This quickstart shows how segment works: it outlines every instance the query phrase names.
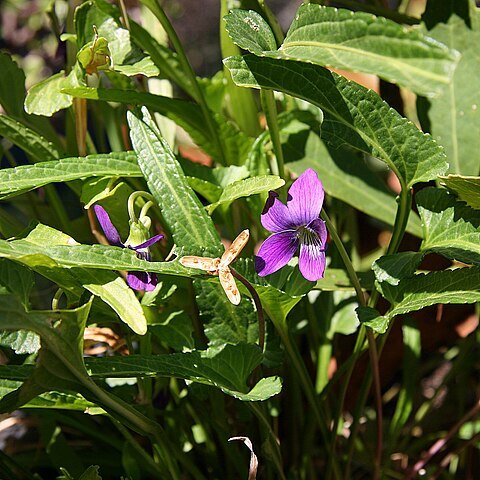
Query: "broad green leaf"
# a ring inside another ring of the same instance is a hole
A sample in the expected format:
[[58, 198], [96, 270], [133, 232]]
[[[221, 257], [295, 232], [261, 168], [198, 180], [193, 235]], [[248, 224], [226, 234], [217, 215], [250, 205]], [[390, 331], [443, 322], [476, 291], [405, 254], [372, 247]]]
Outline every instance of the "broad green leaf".
[[478, 210], [480, 209], [480, 177], [473, 177], [454, 175], [450, 175], [445, 177], [440, 177], [441, 183], [445, 185], [450, 190], [456, 194], [460, 200], [465, 202], [471, 207]]
[[358, 301], [355, 292], [334, 291], [332, 295], [332, 299], [334, 307], [333, 315], [331, 316], [329, 328], [325, 335], [328, 340], [333, 340], [335, 334], [350, 335], [357, 331], [359, 324], [359, 320], [356, 311], [358, 305]]
[[398, 285], [402, 279], [413, 276], [424, 255], [424, 252], [407, 252], [409, 251], [391, 255], [382, 256], [372, 264], [373, 271], [378, 282], [386, 282], [392, 285]]
[[256, 345], [242, 343], [237, 345], [226, 345], [220, 350], [215, 348], [204, 351], [149, 356], [131, 355], [127, 357], [91, 358], [87, 360], [87, 368], [92, 376], [101, 378], [112, 377], [153, 377], [158, 376], [175, 377], [214, 386], [228, 394], [245, 401], [255, 401], [264, 400], [280, 392], [281, 383], [277, 377], [264, 378], [261, 384], [249, 392], [246, 384], [249, 374], [262, 362], [262, 354]]
[[30, 155], [37, 161], [42, 162], [61, 157], [61, 153], [53, 143], [44, 138], [44, 137], [25, 125], [25, 124], [5, 115], [0, 115], [0, 135], [6, 138]]
[[[302, 173], [308, 168], [314, 169], [318, 174], [328, 195], [339, 199], [366, 214], [382, 221], [389, 225], [393, 225], [397, 209], [397, 205], [393, 192], [387, 188], [377, 175], [372, 172], [369, 167], [350, 150], [342, 148], [336, 149], [328, 149], [316, 133], [308, 132], [303, 152], [299, 152], [300, 159], [286, 164], [288, 168], [298, 175]], [[407, 227], [407, 231], [418, 237], [422, 237], [422, 230], [419, 217], [411, 211]]]
[[28, 354], [37, 353], [40, 348], [40, 339], [36, 333], [23, 330], [16, 332], [6, 332], [0, 330], [0, 345], [8, 347], [14, 350], [16, 354]]
[[109, 154], [100, 154], [83, 157], [76, 157], [60, 159], [55, 161], [41, 162], [34, 165], [26, 165], [0, 170], [0, 198], [4, 198], [52, 183], [57, 182], [64, 182], [89, 177], [117, 177], [141, 176], [141, 172], [137, 164], [136, 154], [132, 152], [113, 152]]
[[449, 83], [459, 57], [458, 53], [427, 37], [417, 30], [407, 28], [390, 20], [361, 12], [355, 12], [312, 4], [305, 4], [300, 6], [284, 41], [278, 51], [272, 33], [260, 15], [250, 11], [233, 10], [226, 18], [227, 27], [233, 40], [241, 47], [257, 55], [296, 60], [331, 67], [374, 74], [423, 95], [434, 95]]
[[251, 55], [241, 57], [231, 57], [224, 60], [236, 84], [247, 87], [274, 89], [306, 100], [320, 107], [325, 115], [322, 127], [322, 138], [338, 147], [345, 143], [353, 147], [382, 160], [394, 171], [402, 184], [409, 188], [417, 182], [433, 179], [445, 172], [447, 168], [444, 152], [429, 136], [420, 132], [414, 124], [403, 118], [373, 92], [317, 65], [311, 65], [299, 62], [256, 57]]
[[371, 329], [377, 333], [384, 334], [387, 330], [389, 323], [389, 319], [385, 316], [380, 315], [378, 311], [373, 308], [365, 306], [359, 306], [356, 310], [360, 321], [363, 325]]
[[396, 316], [419, 310], [435, 304], [457, 304], [474, 303], [480, 301], [480, 267], [473, 267], [419, 274], [413, 277], [401, 280], [397, 286], [392, 286], [386, 283], [380, 285], [383, 296], [393, 304], [392, 308], [384, 315], [390, 320]]
[[451, 259], [473, 264], [480, 265], [480, 212], [467, 206], [462, 202], [458, 202], [455, 197], [443, 189], [434, 187], [421, 190], [415, 197], [424, 228], [424, 238], [420, 250], [425, 253], [431, 251], [441, 254]]
[[31, 291], [34, 285], [34, 277], [32, 272], [28, 269], [18, 264], [5, 259], [0, 259], [0, 285], [2, 285], [9, 291], [19, 298], [23, 305], [28, 306], [30, 302], [29, 299]]
[[439, 96], [431, 99], [428, 114], [430, 126], [430, 132], [435, 140], [444, 147], [450, 167], [449, 173], [464, 175], [478, 175], [480, 170], [480, 161], [476, 147], [480, 133], [480, 92], [478, 88], [472, 88], [476, 83], [480, 66], [480, 53], [477, 46], [480, 42], [480, 30], [473, 25], [471, 29], [466, 26], [464, 20], [454, 15], [449, 19], [448, 23], [440, 23], [427, 33], [434, 38], [457, 50], [461, 53], [460, 61], [455, 71], [452, 81], [441, 90]]
[[10, 55], [5, 52], [0, 52], [0, 71], [3, 73], [0, 76], [0, 104], [6, 113], [17, 118], [21, 118], [24, 114], [23, 103], [25, 96], [25, 74], [18, 66], [16, 62], [12, 59]]
[[149, 188], [159, 205], [166, 223], [173, 237], [174, 243], [182, 254], [207, 255], [219, 256], [222, 251], [218, 235], [212, 221], [203, 208], [197, 197], [188, 185], [182, 169], [168, 145], [160, 135], [151, 121], [148, 112], [144, 108], [143, 113], [143, 120], [128, 112], [128, 120], [131, 130], [132, 144], [138, 156], [138, 163], [147, 181]]
[[65, 77], [65, 72], [62, 71], [36, 84], [29, 89], [25, 102], [25, 109], [27, 113], [49, 117], [58, 111], [67, 108], [71, 106], [73, 102], [73, 97], [60, 91], [65, 88], [73, 88], [82, 85], [80, 67], [73, 69], [67, 77]]
[[174, 311], [160, 312], [156, 317], [154, 321], [149, 322], [149, 330], [153, 333], [163, 342], [175, 350], [181, 352], [185, 349], [194, 350], [194, 340], [192, 336], [193, 330], [192, 322], [189, 316], [183, 311]]
[[233, 9], [224, 18], [226, 29], [233, 41], [241, 48], [257, 55], [261, 54], [268, 51], [273, 51], [277, 49], [277, 45], [275, 37], [269, 25], [260, 14], [252, 10], [247, 11], [245, 10]]
[[220, 205], [231, 202], [239, 198], [253, 195], [282, 187], [285, 183], [285, 181], [279, 177], [274, 175], [262, 175], [241, 180], [228, 185], [224, 189], [218, 200], [207, 207], [208, 214], [210, 214]]
[[237, 306], [231, 304], [219, 283], [213, 283], [199, 280], [194, 283], [199, 309], [200, 317], [204, 326], [205, 334], [209, 340], [209, 345], [213, 347], [220, 347], [226, 344], [231, 344], [235, 345], [243, 342], [252, 344], [258, 341], [258, 327], [257, 316], [251, 303], [248, 298], [242, 298], [241, 303]]

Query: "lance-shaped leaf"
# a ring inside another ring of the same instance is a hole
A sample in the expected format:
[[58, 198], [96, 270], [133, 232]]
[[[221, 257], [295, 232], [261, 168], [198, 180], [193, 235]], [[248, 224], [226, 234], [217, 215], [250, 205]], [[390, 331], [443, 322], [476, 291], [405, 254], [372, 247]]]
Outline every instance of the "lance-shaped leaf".
[[409, 188], [417, 182], [433, 179], [445, 172], [448, 166], [442, 149], [427, 135], [418, 130], [416, 126], [401, 116], [373, 92], [322, 67], [299, 62], [256, 57], [251, 55], [241, 57], [230, 57], [223, 61], [230, 70], [236, 85], [247, 87], [273, 89], [304, 99], [320, 107], [325, 115], [322, 127], [322, 138], [336, 147], [346, 144], [382, 160], [394, 171], [402, 184]]
[[[477, 150], [477, 145], [480, 134], [480, 89], [472, 87], [477, 82], [480, 69], [480, 53], [477, 47], [480, 42], [480, 31], [475, 21], [472, 22], [472, 27], [468, 29], [463, 19], [453, 15], [447, 23], [440, 23], [427, 33], [434, 38], [457, 50], [461, 53], [461, 58], [450, 83], [443, 88], [438, 96], [429, 100], [430, 106], [427, 112], [429, 120], [429, 129], [434, 139], [444, 146], [450, 167], [448, 172], [463, 175], [478, 175], [480, 170], [480, 161]], [[448, 9], [447, 5], [436, 10]]]
[[34, 160], [42, 162], [47, 160], [51, 160], [55, 158], [59, 158], [61, 154], [58, 148], [51, 142], [35, 131], [24, 124], [6, 115], [0, 115], [0, 135], [8, 139], [31, 156]]
[[253, 11], [233, 10], [226, 18], [227, 28], [233, 41], [242, 48], [258, 55], [295, 60], [326, 66], [374, 74], [423, 95], [433, 95], [439, 93], [449, 82], [459, 57], [457, 52], [424, 35], [417, 30], [406, 27], [384, 18], [361, 12], [355, 12], [312, 4], [305, 4], [300, 6], [283, 43], [277, 52], [275, 40], [268, 26], [261, 16]]
[[[114, 247], [79, 245], [70, 237], [52, 228], [38, 224], [25, 239], [9, 241], [0, 240], [0, 257], [9, 259], [24, 265], [56, 282], [63, 288], [78, 295], [78, 287], [81, 286], [100, 298], [115, 311], [124, 322], [137, 333], [142, 335], [146, 333], [147, 325], [145, 315], [137, 298], [134, 293], [119, 276], [110, 270], [116, 268], [109, 259], [107, 250], [122, 251], [128, 250]], [[95, 247], [103, 247], [103, 252], [94, 252]], [[134, 262], [136, 258], [135, 252], [129, 251]], [[117, 270], [139, 270], [121, 267]]]
[[278, 377], [269, 377], [261, 379], [250, 391], [246, 384], [249, 374], [262, 362], [262, 353], [256, 345], [242, 343], [237, 345], [226, 345], [222, 349], [214, 348], [204, 351], [197, 351], [164, 355], [147, 356], [135, 355], [124, 357], [89, 359], [87, 365], [88, 370], [93, 377], [103, 378], [108, 377], [129, 377], [172, 376], [214, 386], [220, 388], [223, 392], [245, 401], [259, 401], [264, 400], [280, 392], [281, 382]]
[[166, 223], [173, 237], [176, 246], [183, 254], [220, 256], [222, 249], [219, 238], [212, 221], [189, 185], [181, 168], [173, 153], [152, 122], [147, 110], [143, 108], [143, 119], [128, 112], [128, 120], [131, 130], [132, 143], [137, 154], [139, 165], [147, 181], [149, 188], [159, 205]]
[[32, 165], [24, 165], [12, 168], [7, 168], [0, 170], [0, 200], [55, 182], [63, 182], [90, 177], [138, 177], [142, 175], [137, 163], [137, 158], [135, 152], [113, 152], [109, 154], [98, 154], [85, 157], [76, 157], [60, 159], [55, 161], [42, 162]]
[[441, 181], [448, 189], [456, 194], [460, 200], [465, 202], [471, 207], [480, 211], [480, 177], [463, 176], [455, 175], [450, 175], [445, 177], [440, 177]]

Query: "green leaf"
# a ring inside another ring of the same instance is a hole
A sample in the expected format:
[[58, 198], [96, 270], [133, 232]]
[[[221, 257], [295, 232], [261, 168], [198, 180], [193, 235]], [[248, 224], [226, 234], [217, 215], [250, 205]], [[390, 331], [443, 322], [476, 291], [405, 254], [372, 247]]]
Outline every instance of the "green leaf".
[[449, 82], [459, 57], [458, 53], [423, 35], [417, 30], [407, 28], [390, 20], [365, 13], [327, 7], [314, 4], [303, 4], [299, 9], [283, 43], [277, 52], [273, 35], [261, 16], [254, 12], [234, 11], [226, 17], [227, 27], [233, 40], [241, 47], [257, 55], [296, 60], [331, 67], [374, 74], [423, 95], [432, 95], [440, 92]]
[[[314, 287], [315, 290], [328, 291], [353, 291], [354, 288], [346, 271], [341, 269], [327, 268], [325, 271], [325, 277], [317, 281]], [[374, 278], [371, 271], [366, 272], [356, 272], [360, 282], [361, 287], [367, 290], [372, 290]]]
[[131, 355], [127, 357], [99, 358], [90, 358], [87, 363], [87, 367], [93, 377], [105, 378], [110, 377], [139, 377], [172, 376], [221, 388], [223, 392], [245, 401], [258, 401], [265, 400], [280, 392], [281, 383], [278, 377], [270, 377], [262, 379], [253, 389], [249, 391], [246, 384], [249, 374], [261, 363], [262, 354], [256, 345], [242, 343], [237, 345], [226, 345], [221, 349], [215, 348], [204, 351], [149, 356]]
[[392, 286], [387, 283], [380, 284], [381, 292], [385, 298], [394, 305], [385, 316], [390, 320], [395, 316], [404, 314], [437, 304], [459, 304], [474, 303], [480, 301], [480, 267], [472, 267], [458, 269], [418, 274], [411, 278], [401, 280], [397, 286]]
[[[24, 408], [38, 408], [72, 410], [74, 411], [85, 412], [90, 409], [96, 408], [94, 404], [86, 400], [79, 394], [51, 391], [53, 392], [44, 393], [29, 401], [24, 406]], [[21, 382], [19, 381], [6, 380], [5, 372], [4, 370], [5, 366], [0, 366], [0, 394], [0, 400], [8, 394], [12, 393], [21, 386]], [[30, 367], [26, 372], [27, 376], [22, 376], [21, 380], [23, 381], [27, 379], [33, 369], [33, 365], [29, 366]], [[19, 366], [14, 366], [13, 368], [19, 368]]]
[[363, 325], [371, 329], [377, 333], [383, 334], [387, 331], [390, 319], [388, 317], [380, 315], [378, 311], [373, 308], [365, 306], [359, 306], [356, 310], [360, 321]]
[[28, 127], [23, 123], [5, 115], [0, 115], [0, 135], [7, 138], [13, 143], [30, 155], [37, 161], [42, 162], [61, 157], [61, 153], [53, 143], [49, 141], [32, 129]]
[[21, 119], [24, 116], [23, 103], [25, 96], [25, 74], [18, 66], [16, 62], [12, 59], [10, 55], [5, 52], [0, 52], [0, 71], [3, 73], [0, 76], [0, 104], [8, 115], [14, 116]]
[[[389, 225], [393, 225], [397, 209], [397, 205], [393, 192], [387, 188], [384, 182], [353, 152], [347, 148], [333, 149], [328, 149], [316, 133], [308, 131], [306, 140], [303, 146], [303, 151], [299, 153], [300, 159], [286, 164], [288, 168], [298, 175], [302, 173], [308, 168], [312, 168], [317, 172], [327, 194], [344, 202], [360, 211]], [[422, 237], [422, 230], [419, 217], [415, 213], [410, 212], [407, 231], [418, 237]]]
[[[132, 330], [141, 335], [145, 334], [147, 329], [146, 319], [141, 306], [133, 291], [127, 285], [124, 280], [111, 271], [116, 268], [104, 257], [105, 271], [98, 271], [91, 265], [81, 263], [80, 258], [89, 253], [68, 250], [75, 247], [73, 239], [49, 227], [38, 225], [25, 239], [8, 242], [0, 239], [0, 256], [23, 264], [43, 274], [43, 268], [48, 270], [46, 277], [50, 278], [48, 274], [62, 267], [66, 267], [65, 261], [69, 262], [69, 269], [62, 275], [54, 275], [54, 280], [58, 280], [61, 286], [66, 279], [67, 286], [78, 284], [100, 298], [118, 314], [121, 320], [127, 324]], [[138, 270], [136, 269], [128, 269], [119, 268], [119, 270]], [[96, 246], [84, 246], [88, 249]], [[57, 248], [61, 251], [56, 253]], [[102, 257], [97, 255], [98, 260]]]
[[240, 304], [236, 306], [229, 301], [219, 283], [212, 283], [200, 280], [194, 283], [198, 303], [200, 312], [200, 316], [205, 327], [205, 334], [209, 340], [210, 347], [220, 347], [226, 344], [231, 344], [235, 345], [243, 342], [252, 344], [258, 341], [258, 329], [257, 316], [251, 303], [248, 298], [243, 298]]
[[461, 201], [463, 201], [473, 208], [479, 210], [480, 208], [480, 177], [472, 177], [456, 175], [448, 175], [450, 176], [440, 177], [441, 183], [447, 187], [451, 191], [455, 193]]
[[173, 237], [174, 243], [182, 254], [188, 254], [214, 256], [219, 256], [222, 250], [219, 238], [212, 221], [187, 183], [183, 172], [171, 149], [158, 132], [151, 122], [148, 112], [144, 108], [143, 113], [143, 120], [128, 112], [128, 120], [131, 130], [132, 143], [138, 156], [138, 163], [147, 181], [149, 188], [159, 205], [166, 223]]
[[30, 354], [37, 353], [40, 348], [40, 339], [37, 334], [23, 330], [16, 332], [5, 332], [0, 330], [0, 345], [8, 347], [14, 350], [16, 354]]
[[62, 90], [70, 95], [81, 98], [138, 105], [147, 107], [164, 115], [175, 122], [189, 133], [195, 142], [213, 156], [218, 156], [218, 151], [210, 139], [210, 135], [205, 123], [203, 115], [199, 106], [191, 102], [148, 93], [129, 90], [109, 89], [85, 87], [79, 87], [75, 88], [66, 88]]
[[181, 352], [185, 349], [194, 350], [194, 340], [192, 336], [193, 330], [192, 322], [188, 315], [183, 311], [168, 311], [166, 312], [160, 312], [153, 322], [149, 322], [149, 330], [153, 332], [160, 340], [175, 350]]
[[253, 195], [282, 187], [285, 183], [285, 181], [279, 177], [274, 175], [263, 175], [249, 178], [235, 182], [226, 186], [217, 201], [206, 207], [209, 214], [210, 214], [220, 205], [231, 202], [239, 198]]
[[306, 100], [320, 107], [324, 113], [324, 120], [322, 126], [322, 137], [337, 147], [345, 143], [353, 147], [382, 160], [394, 171], [402, 184], [409, 188], [415, 183], [432, 179], [445, 172], [447, 168], [444, 153], [429, 136], [419, 131], [415, 125], [402, 117], [373, 92], [317, 65], [311, 65], [298, 62], [263, 58], [248, 55], [243, 57], [231, 57], [223, 61], [230, 70], [236, 84], [246, 87], [274, 89]]
[[0, 285], [2, 285], [9, 291], [14, 294], [19, 298], [23, 305], [27, 307], [30, 304], [29, 299], [31, 291], [34, 285], [34, 279], [33, 274], [29, 269], [10, 261], [1, 258], [0, 263]]
[[113, 152], [109, 154], [98, 154], [85, 157], [75, 157], [46, 162], [41, 162], [34, 165], [26, 165], [0, 170], [0, 198], [4, 198], [55, 182], [64, 182], [89, 177], [138, 177], [142, 175], [137, 163], [136, 153], [130, 152]]
[[146, 56], [131, 42], [129, 30], [121, 27], [116, 19], [90, 2], [87, 2], [77, 8], [75, 15], [75, 25], [77, 32], [77, 37], [81, 47], [93, 38], [93, 33], [92, 25], [96, 26], [99, 36], [103, 37], [107, 40], [112, 59], [113, 69], [125, 75], [132, 76], [140, 74], [149, 77], [158, 75], [159, 71], [150, 58]]
[[[0, 240], [0, 257], [23, 263], [32, 268], [42, 265], [52, 267], [68, 267], [71, 272], [76, 273], [78, 269], [122, 270], [131, 271], [148, 271], [167, 275], [190, 276], [193, 271], [181, 266], [178, 262], [151, 262], [137, 258], [135, 252], [129, 249], [100, 245], [83, 245], [72, 243], [68, 245], [52, 245], [47, 243], [39, 244], [28, 237], [23, 239], [8, 241]], [[49, 228], [40, 225], [36, 228]]]
[[424, 238], [420, 250], [425, 253], [432, 251], [443, 255], [450, 259], [480, 265], [480, 210], [475, 210], [461, 202], [456, 201], [455, 197], [443, 189], [434, 187], [421, 190], [416, 196], [417, 205], [424, 227]]
[[27, 113], [49, 117], [58, 111], [67, 108], [71, 106], [73, 102], [73, 97], [60, 91], [64, 88], [69, 88], [78, 87], [81, 83], [80, 78], [79, 66], [78, 69], [73, 69], [67, 77], [65, 77], [65, 72], [62, 71], [36, 84], [29, 89], [25, 102], [25, 109]]
[[403, 252], [396, 254], [383, 256], [374, 262], [372, 266], [373, 271], [378, 282], [386, 282], [392, 285], [398, 285], [402, 279], [412, 277], [415, 273], [418, 266], [423, 258], [424, 254], [423, 252]]
[[230, 11], [228, 15], [223, 18], [226, 24], [226, 29], [230, 36], [239, 47], [252, 53], [259, 55], [266, 51], [277, 50], [277, 45], [276, 40], [270, 27], [260, 14], [252, 10], [247, 11], [235, 9]]
[[476, 28], [468, 28], [462, 19], [453, 14], [447, 23], [441, 23], [427, 33], [434, 38], [457, 50], [461, 53], [460, 61], [455, 71], [452, 81], [441, 90], [440, 95], [430, 100], [428, 115], [430, 122], [430, 131], [434, 139], [444, 146], [448, 161], [450, 165], [449, 172], [462, 175], [479, 175], [480, 163], [476, 148], [480, 134], [480, 90], [472, 87], [478, 79], [478, 73], [480, 69], [480, 53], [477, 47], [480, 41], [480, 31]]

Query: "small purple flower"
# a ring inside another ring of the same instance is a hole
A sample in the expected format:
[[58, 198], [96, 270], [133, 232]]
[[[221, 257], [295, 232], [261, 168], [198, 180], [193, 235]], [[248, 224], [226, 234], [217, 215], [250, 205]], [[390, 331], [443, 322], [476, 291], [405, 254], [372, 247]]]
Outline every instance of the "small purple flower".
[[[109, 243], [115, 246], [132, 249], [136, 252], [138, 258], [149, 261], [151, 259], [149, 247], [164, 237], [161, 235], [156, 235], [145, 241], [143, 241], [148, 235], [148, 229], [142, 222], [130, 222], [130, 235], [124, 244], [121, 240], [118, 231], [112, 223], [108, 214], [104, 208], [99, 205], [95, 205], [94, 210], [100, 224]], [[157, 276], [153, 273], [139, 271], [137, 272], [128, 272], [127, 277], [127, 282], [130, 287], [135, 290], [153, 291], [157, 283]]]
[[325, 222], [319, 218], [324, 198], [324, 190], [322, 184], [314, 170], [308, 169], [294, 181], [288, 192], [287, 205], [283, 204], [278, 198], [278, 194], [270, 190], [268, 198], [261, 216], [261, 222], [264, 228], [273, 233], [260, 247], [255, 260], [256, 271], [261, 276], [272, 274], [287, 264], [291, 259], [299, 247], [299, 268], [301, 273], [307, 280], [316, 281], [323, 277], [326, 264], [325, 256], [327, 233]]

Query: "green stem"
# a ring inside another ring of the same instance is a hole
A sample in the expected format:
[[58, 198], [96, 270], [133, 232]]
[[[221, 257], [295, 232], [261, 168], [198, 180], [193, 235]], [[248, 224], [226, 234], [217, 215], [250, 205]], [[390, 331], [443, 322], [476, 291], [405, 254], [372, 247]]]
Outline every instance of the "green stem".
[[268, 420], [261, 407], [254, 402], [248, 402], [248, 405], [262, 425], [263, 425], [268, 436], [268, 440], [270, 444], [271, 449], [270, 450], [272, 454], [272, 459], [279, 475], [282, 480], [287, 480], [283, 472], [283, 465], [281, 453], [278, 440]]
[[[324, 416], [318, 404], [318, 399], [316, 395], [315, 389], [308, 372], [295, 344], [292, 342], [290, 337], [286, 328], [277, 328], [293, 366], [297, 374], [307, 400], [311, 407], [318, 425], [325, 444], [327, 446], [329, 442], [329, 433], [327, 429], [328, 421]], [[338, 465], [335, 458], [331, 458], [330, 460], [336, 478], [340, 478], [338, 467]]]
[[204, 95], [198, 83], [196, 75], [191, 66], [178, 36], [160, 4], [157, 0], [140, 0], [148, 8], [149, 8], [159, 21], [167, 34], [178, 56], [178, 59], [182, 67], [184, 72], [190, 80], [193, 91], [192, 94], [199, 104], [205, 119], [208, 128], [219, 155], [219, 162], [225, 165], [226, 161], [222, 143], [218, 134], [216, 123], [208, 106]]
[[365, 306], [366, 302], [364, 294], [358, 277], [356, 273], [352, 263], [346, 250], [333, 224], [328, 216], [322, 208], [321, 217], [325, 222], [329, 233], [341, 257], [348, 274], [356, 293], [358, 301], [361, 306]]
[[150, 473], [155, 475], [161, 478], [164, 472], [160, 467], [147, 453], [139, 444], [130, 433], [127, 428], [124, 427], [120, 421], [113, 420], [114, 426], [118, 429], [125, 439], [132, 447], [142, 459]]
[[276, 160], [277, 171], [275, 173], [285, 180], [286, 180], [284, 168], [284, 160], [277, 115], [277, 111], [275, 102], [274, 93], [272, 90], [261, 89], [260, 94], [262, 106], [264, 111], [269, 132], [270, 132], [270, 137], [272, 142]]

